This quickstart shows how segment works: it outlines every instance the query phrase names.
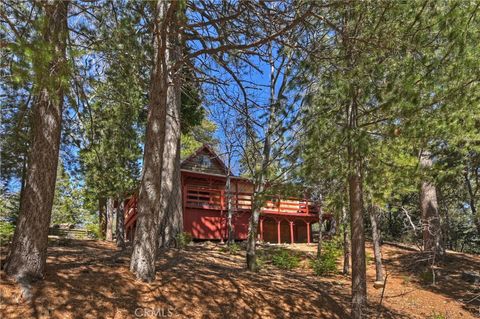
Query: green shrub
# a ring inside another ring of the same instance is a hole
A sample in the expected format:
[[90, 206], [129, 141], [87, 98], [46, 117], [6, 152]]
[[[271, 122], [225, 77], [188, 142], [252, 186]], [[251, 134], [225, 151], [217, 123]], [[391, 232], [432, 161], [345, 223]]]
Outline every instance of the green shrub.
[[0, 222], [0, 243], [2, 244], [8, 242], [12, 239], [15, 227], [13, 224], [6, 222]]
[[100, 229], [100, 225], [91, 223], [93, 224], [87, 224], [85, 228], [86, 228], [88, 237], [94, 239], [98, 239], [102, 238], [102, 235]]
[[177, 234], [176, 238], [177, 248], [182, 249], [183, 249], [189, 244], [192, 242], [192, 236], [190, 233], [186, 232], [182, 232], [178, 234]]
[[272, 264], [282, 269], [286, 269], [289, 270], [298, 267], [300, 262], [300, 258], [296, 255], [288, 250], [283, 248], [275, 250], [272, 256]]
[[227, 253], [234, 255], [238, 253], [241, 249], [240, 245], [239, 245], [236, 243], [232, 243], [232, 244], [225, 246], [221, 248], [221, 251]]
[[448, 318], [444, 315], [440, 313], [438, 313], [435, 311], [433, 311], [431, 315], [428, 317], [431, 319], [445, 319]]
[[428, 284], [433, 282], [433, 274], [431, 270], [427, 270], [421, 273], [420, 272], [420, 276], [421, 280]]
[[374, 259], [371, 253], [367, 251], [365, 256], [366, 258], [366, 264], [370, 264], [374, 263]]
[[260, 255], [257, 255], [256, 257], [256, 261], [257, 269], [262, 269], [265, 265], [266, 261], [264, 256]]
[[336, 262], [339, 256], [341, 256], [342, 252], [337, 242], [332, 240], [333, 241], [326, 241], [322, 246], [322, 253], [320, 259], [315, 259], [311, 261], [311, 265], [313, 269], [315, 274], [319, 276], [327, 274], [336, 272], [337, 268]]

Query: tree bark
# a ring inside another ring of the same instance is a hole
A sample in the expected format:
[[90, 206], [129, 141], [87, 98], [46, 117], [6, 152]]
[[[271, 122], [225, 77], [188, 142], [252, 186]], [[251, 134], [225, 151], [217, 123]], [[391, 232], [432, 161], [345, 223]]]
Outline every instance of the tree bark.
[[319, 208], [319, 214], [318, 212], [319, 222], [319, 231], [318, 235], [317, 252], [317, 259], [321, 259], [323, 234], [322, 232], [323, 220], [322, 204], [321, 199], [318, 204]]
[[[173, 189], [173, 172], [168, 172], [172, 179], [165, 181], [168, 185], [162, 187], [164, 174], [163, 173], [164, 145], [169, 144], [165, 148], [172, 152], [171, 145], [177, 145], [174, 137], [170, 136], [166, 139], [167, 121], [167, 114], [171, 117], [178, 105], [174, 98], [179, 94], [168, 93], [176, 90], [178, 72], [173, 67], [178, 62], [176, 52], [178, 44], [176, 40], [171, 40], [178, 37], [179, 31], [178, 13], [179, 5], [178, 1], [165, 1], [159, 0], [154, 5], [155, 16], [154, 31], [154, 64], [151, 79], [149, 112], [147, 118], [146, 138], [144, 150], [144, 164], [139, 192], [137, 224], [130, 267], [131, 271], [136, 274], [136, 278], [146, 282], [155, 280], [155, 263], [159, 239], [159, 227], [169, 199], [172, 193], [162, 195], [162, 189]], [[174, 170], [175, 165], [171, 163], [165, 163], [165, 169]], [[171, 158], [176, 158], [175, 154], [170, 154]]]
[[468, 167], [466, 167], [465, 170], [464, 176], [467, 188], [469, 195], [469, 204], [473, 215], [475, 226], [476, 224], [477, 231], [480, 236], [480, 216], [478, 212], [477, 211], [476, 205], [475, 196], [470, 178], [468, 172]]
[[[423, 233], [423, 247], [424, 251], [432, 253], [436, 255], [443, 255], [444, 251], [441, 240], [441, 235], [440, 218], [438, 208], [437, 194], [435, 185], [428, 181], [423, 181], [421, 185], [420, 196], [420, 203], [422, 215]], [[422, 169], [427, 170], [432, 166], [432, 160], [428, 151], [422, 151], [420, 158], [420, 165]]]
[[106, 218], [106, 225], [107, 223], [106, 232], [106, 240], [109, 241], [113, 241], [113, 227], [114, 207], [114, 201], [113, 197], [108, 197], [107, 201]]
[[349, 177], [349, 189], [351, 220], [351, 242], [352, 264], [352, 318], [364, 318], [364, 309], [366, 305], [367, 292], [366, 287], [366, 273], [365, 250], [365, 237], [364, 230], [362, 184], [361, 176], [358, 172], [352, 172]]
[[261, 168], [256, 174], [254, 193], [252, 197], [252, 214], [250, 218], [248, 232], [246, 257], [247, 269], [251, 271], [257, 271], [256, 252], [256, 243], [260, 213], [264, 202], [263, 196], [264, 196], [266, 176], [268, 167], [270, 163], [271, 147], [271, 139], [273, 132], [273, 126], [276, 115], [277, 106], [275, 99], [275, 68], [271, 45], [269, 49], [270, 67], [270, 95], [269, 116], [267, 122], [267, 126], [264, 140], [262, 153]]
[[[176, 141], [169, 141], [165, 143], [164, 159], [163, 160], [167, 165], [163, 167], [162, 174], [162, 193], [161, 191], [162, 200], [160, 208], [166, 210], [160, 223], [160, 227], [159, 232], [160, 236], [159, 247], [167, 248], [177, 246], [176, 240], [178, 236], [183, 230], [183, 212], [181, 186], [180, 155], [180, 129], [179, 106], [176, 114], [176, 126], [172, 122], [165, 135]], [[167, 117], [167, 127], [169, 121], [173, 121], [174, 115]], [[175, 131], [171, 128], [175, 127]], [[171, 144], [176, 143], [176, 145]]]
[[37, 89], [33, 105], [32, 130], [32, 139], [26, 175], [26, 183], [20, 201], [21, 208], [7, 261], [5, 267], [6, 273], [17, 278], [32, 279], [43, 278], [46, 263], [48, 240], [48, 228], [50, 223], [54, 194], [57, 170], [61, 131], [65, 80], [67, 68], [66, 60], [67, 16], [69, 1], [48, 1], [43, 4], [45, 21], [42, 25], [42, 39], [45, 44], [44, 56], [48, 56], [48, 61], [40, 61], [41, 66], [36, 64], [35, 85]]
[[348, 229], [348, 216], [347, 211], [343, 205], [342, 209], [342, 213], [343, 235], [343, 274], [347, 276], [350, 272], [350, 259], [351, 255], [350, 250], [350, 235]]
[[370, 218], [372, 231], [372, 235], [374, 255], [375, 261], [376, 277], [376, 281], [384, 281], [384, 275], [382, 261], [382, 255], [380, 243], [380, 235], [379, 230], [377, 224], [378, 218], [377, 209], [374, 205], [370, 205]]
[[120, 197], [116, 200], [118, 200], [116, 212], [116, 241], [117, 247], [124, 249], [126, 248], [125, 241], [125, 235], [124, 214], [124, 198]]
[[106, 238], [107, 228], [107, 202], [106, 198], [100, 196], [99, 201], [99, 226], [100, 236], [103, 240], [104, 239]]
[[231, 183], [231, 179], [230, 172], [228, 172], [228, 174], [226, 178], [226, 184], [227, 206], [227, 229], [228, 233], [227, 238], [227, 244], [229, 245], [233, 243], [234, 243], [235, 237], [234, 239], [233, 220], [233, 213], [232, 200]]
[[247, 269], [251, 271], [257, 271], [256, 252], [256, 243], [258, 226], [259, 218], [261, 210], [263, 203], [262, 195], [264, 191], [264, 187], [263, 182], [264, 176], [263, 172], [261, 178], [259, 178], [259, 184], [255, 186], [255, 189], [252, 201], [253, 202], [252, 209], [252, 214], [249, 223], [247, 243], [247, 252], [246, 257]]

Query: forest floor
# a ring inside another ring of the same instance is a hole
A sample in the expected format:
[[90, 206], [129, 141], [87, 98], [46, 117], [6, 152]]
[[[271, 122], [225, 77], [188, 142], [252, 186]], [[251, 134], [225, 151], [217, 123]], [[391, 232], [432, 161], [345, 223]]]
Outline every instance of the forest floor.
[[[157, 278], [152, 284], [139, 283], [129, 271], [129, 250], [124, 252], [118, 251], [114, 244], [100, 241], [76, 240], [55, 240], [50, 247], [45, 280], [30, 284], [16, 284], [1, 272], [0, 295], [0, 318], [157, 318], [161, 317], [190, 318], [349, 318], [350, 278], [339, 274], [322, 277], [316, 277], [308, 266], [307, 259], [315, 253], [315, 245], [300, 244], [288, 247], [304, 255], [303, 266], [290, 271], [278, 269], [267, 262], [258, 273], [247, 272], [244, 268], [244, 251], [232, 255], [219, 244], [207, 242], [190, 245], [184, 250], [175, 250], [163, 253], [158, 262]], [[451, 252], [439, 267], [436, 286], [431, 284], [431, 278], [420, 270], [422, 255], [418, 252], [384, 244], [383, 251], [388, 277], [382, 305], [378, 306], [382, 290], [373, 288], [375, 271], [373, 262], [368, 257], [368, 291], [369, 305], [367, 318], [474, 318], [480, 316], [480, 288], [478, 283], [470, 283], [461, 278], [463, 271], [480, 269], [480, 256], [475, 256]], [[369, 245], [367, 254], [373, 256]], [[1, 258], [5, 258], [5, 246]], [[269, 249], [266, 245], [259, 249]]]

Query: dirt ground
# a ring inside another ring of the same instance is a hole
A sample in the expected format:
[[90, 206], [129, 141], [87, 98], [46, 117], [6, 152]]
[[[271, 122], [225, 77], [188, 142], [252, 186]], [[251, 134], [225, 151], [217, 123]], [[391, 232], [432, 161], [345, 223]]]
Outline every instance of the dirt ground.
[[[129, 250], [120, 253], [112, 243], [97, 241], [63, 240], [53, 242], [49, 250], [46, 279], [29, 285], [14, 283], [1, 272], [0, 297], [0, 318], [159, 318], [163, 317], [184, 318], [349, 318], [350, 278], [339, 274], [325, 277], [315, 277], [307, 262], [302, 263], [303, 267], [290, 271], [278, 269], [266, 263], [258, 273], [244, 271], [244, 252], [232, 255], [222, 250], [221, 245], [207, 242], [193, 244], [183, 251], [176, 250], [162, 253], [158, 262], [157, 278], [152, 284], [138, 283], [129, 271]], [[388, 277], [382, 305], [378, 304], [382, 290], [373, 288], [374, 266], [371, 259], [368, 263], [369, 318], [480, 318], [480, 287], [461, 278], [462, 270], [480, 271], [480, 257], [465, 254], [451, 253], [439, 268], [436, 285], [432, 285], [429, 276], [421, 272], [421, 253], [384, 244], [383, 251]], [[315, 245], [299, 244], [289, 248], [301, 252], [305, 258], [314, 253]], [[368, 253], [372, 257], [371, 247], [367, 247]], [[6, 257], [4, 247], [2, 257]]]

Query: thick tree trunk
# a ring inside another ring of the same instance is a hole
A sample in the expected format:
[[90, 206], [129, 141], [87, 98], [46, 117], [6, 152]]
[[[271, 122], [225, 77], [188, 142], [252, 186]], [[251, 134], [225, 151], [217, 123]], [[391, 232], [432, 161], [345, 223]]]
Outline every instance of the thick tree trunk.
[[36, 75], [36, 94], [33, 106], [32, 140], [26, 176], [26, 183], [22, 194], [18, 219], [10, 250], [5, 266], [6, 274], [20, 278], [28, 279], [43, 278], [46, 264], [48, 237], [48, 228], [50, 223], [54, 194], [57, 170], [62, 120], [62, 113], [64, 94], [64, 86], [67, 66], [65, 53], [67, 33], [67, 16], [69, 1], [50, 1], [42, 4], [44, 8], [45, 19], [42, 32], [43, 41], [48, 52], [49, 61], [41, 61], [42, 65], [37, 65], [39, 71]]
[[109, 241], [113, 241], [113, 227], [114, 207], [114, 198], [112, 197], [108, 197], [107, 201], [106, 218], [107, 229], [106, 230], [106, 240]]
[[376, 277], [376, 281], [381, 281], [382, 283], [384, 279], [384, 275], [382, 261], [382, 256], [380, 242], [380, 235], [379, 230], [377, 224], [378, 218], [377, 209], [374, 205], [370, 205], [370, 217], [372, 232], [372, 236], [374, 255], [375, 261]]
[[124, 214], [124, 198], [120, 197], [116, 200], [118, 200], [116, 212], [116, 241], [117, 247], [119, 247], [123, 249], [125, 249], [126, 245], [125, 244], [125, 235]]
[[[177, 20], [179, 4], [176, 0], [169, 2], [160, 0], [155, 3], [154, 44], [154, 64], [151, 79], [149, 112], [147, 118], [146, 138], [144, 150], [144, 165], [140, 185], [138, 205], [138, 216], [130, 268], [137, 278], [144, 281], [152, 281], [155, 277], [155, 263], [159, 239], [159, 226], [168, 205], [164, 204], [170, 199], [171, 192], [167, 194], [162, 194], [162, 189], [173, 189], [174, 165], [170, 162], [163, 167], [164, 147], [172, 152], [171, 145], [177, 146], [176, 138], [169, 135], [167, 139], [165, 135], [167, 128], [167, 112], [170, 117], [178, 107], [175, 98], [179, 93], [169, 94], [176, 86], [178, 74], [173, 67], [176, 63], [177, 38], [179, 33]], [[172, 170], [165, 174], [171, 178], [166, 181], [161, 180], [165, 169]], [[171, 157], [176, 158], [176, 154], [170, 154]], [[163, 182], [168, 184], [162, 187]]]
[[99, 201], [99, 205], [98, 209], [99, 213], [99, 226], [100, 236], [103, 240], [104, 239], [106, 238], [107, 228], [107, 202], [106, 198], [100, 196]]
[[[165, 141], [164, 145], [163, 156], [161, 180], [161, 196], [160, 211], [164, 212], [160, 221], [159, 238], [160, 238], [159, 247], [167, 247], [178, 246], [176, 239], [183, 230], [183, 219], [181, 171], [181, 161], [180, 157], [181, 143], [181, 120], [180, 116], [181, 102], [181, 77], [177, 74], [174, 76], [170, 75], [168, 80], [167, 97], [167, 107], [165, 125]], [[167, 38], [168, 45], [170, 49], [167, 52], [167, 58], [173, 64], [180, 60], [182, 55], [180, 34], [175, 25], [170, 25], [171, 33]]]
[[[420, 203], [422, 215], [423, 233], [423, 247], [424, 251], [432, 253], [436, 255], [443, 255], [444, 251], [441, 240], [441, 235], [440, 218], [438, 208], [436, 189], [435, 185], [428, 181], [423, 181], [421, 185], [420, 196]], [[428, 151], [422, 151], [420, 159], [420, 165], [424, 170], [428, 170], [432, 165], [432, 160]]]
[[[166, 141], [163, 160], [166, 165], [163, 166], [162, 177], [162, 200], [160, 208], [165, 211], [160, 222], [159, 237], [159, 247], [169, 248], [168, 247], [178, 246], [176, 240], [178, 236], [183, 230], [183, 215], [181, 185], [180, 156], [180, 129], [179, 107], [175, 115], [167, 116], [167, 127], [170, 126], [170, 129], [167, 128], [167, 136], [176, 141]], [[169, 120], [172, 121], [176, 117], [176, 125], [168, 125]], [[171, 145], [175, 142], [177, 145]], [[173, 129], [175, 126], [175, 132]]]
[[364, 311], [366, 304], [367, 293], [366, 286], [366, 273], [365, 250], [365, 239], [363, 213], [362, 184], [361, 175], [357, 172], [352, 172], [349, 177], [349, 191], [351, 218], [351, 237], [352, 269], [352, 318], [356, 319], [364, 317]]
[[350, 256], [351, 258], [350, 249], [350, 237], [348, 223], [348, 216], [347, 211], [345, 207], [342, 207], [342, 213], [343, 235], [343, 274], [347, 276], [350, 272]]

